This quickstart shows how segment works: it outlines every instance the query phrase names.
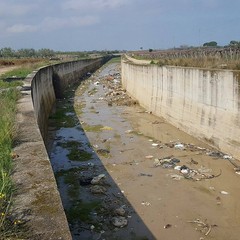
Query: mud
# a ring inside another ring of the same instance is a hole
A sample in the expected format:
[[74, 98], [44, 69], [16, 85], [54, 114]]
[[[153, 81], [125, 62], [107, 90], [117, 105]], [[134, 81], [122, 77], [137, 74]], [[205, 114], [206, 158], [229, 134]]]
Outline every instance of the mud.
[[[73, 239], [200, 239], [232, 240], [239, 239], [240, 231], [240, 175], [235, 172], [234, 167], [239, 166], [239, 162], [223, 154], [172, 126], [163, 119], [155, 117], [140, 107], [134, 99], [129, 98], [120, 85], [120, 63], [112, 63], [106, 65], [88, 79], [84, 80], [80, 85], [67, 93], [66, 98], [58, 102], [56, 113], [50, 118], [49, 135], [49, 153], [62, 200], [69, 223]], [[177, 159], [174, 166], [156, 164], [164, 159]], [[124, 227], [116, 227], [116, 219], [120, 219], [119, 210], [122, 214]], [[104, 173], [103, 177], [96, 186], [91, 183], [92, 179]], [[178, 170], [173, 168], [178, 166]]]

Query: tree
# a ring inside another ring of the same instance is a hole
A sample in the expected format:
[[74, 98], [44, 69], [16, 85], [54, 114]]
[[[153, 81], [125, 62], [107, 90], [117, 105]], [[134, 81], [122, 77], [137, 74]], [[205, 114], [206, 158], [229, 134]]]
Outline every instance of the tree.
[[240, 47], [240, 41], [238, 41], [232, 40], [231, 42], [230, 40], [229, 46], [232, 47]]
[[213, 41], [209, 42], [207, 42], [202, 45], [205, 47], [216, 47], [217, 46], [217, 42]]
[[35, 57], [36, 55], [36, 51], [33, 49], [19, 49], [17, 52], [18, 57], [24, 57], [28, 58]]
[[52, 57], [56, 54], [55, 53], [53, 50], [44, 48], [39, 50], [38, 50], [37, 54], [41, 57]]
[[149, 51], [150, 52], [152, 52], [154, 50], [150, 48]]
[[12, 57], [16, 56], [15, 55], [15, 51], [9, 47], [5, 47], [5, 48], [0, 49], [0, 53], [1, 57], [7, 58]]

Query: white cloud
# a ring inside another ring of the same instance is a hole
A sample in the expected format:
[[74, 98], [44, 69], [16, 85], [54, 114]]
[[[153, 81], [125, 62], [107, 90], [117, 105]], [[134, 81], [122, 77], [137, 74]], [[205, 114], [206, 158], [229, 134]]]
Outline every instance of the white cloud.
[[12, 26], [7, 28], [7, 32], [12, 33], [17, 33], [32, 32], [37, 31], [38, 28], [35, 26], [31, 25], [19, 24], [14, 24], [16, 25], [12, 25]]
[[51, 31], [59, 29], [80, 27], [93, 25], [98, 23], [99, 21], [98, 17], [92, 16], [86, 16], [84, 17], [80, 17], [60, 18], [48, 17], [44, 18], [42, 22], [36, 25], [22, 24], [15, 24], [11, 26], [6, 28], [6, 31], [10, 33], [23, 33], [41, 31]]
[[99, 21], [98, 17], [92, 16], [87, 16], [83, 17], [77, 17], [63, 18], [59, 18], [49, 17], [45, 18], [41, 24], [41, 30], [52, 30], [64, 28], [68, 27], [69, 28], [88, 26], [93, 25], [98, 23]]
[[69, 1], [65, 1], [62, 5], [62, 8], [66, 10], [97, 10], [114, 9], [120, 7], [129, 3], [131, 1], [129, 0], [67, 0]]

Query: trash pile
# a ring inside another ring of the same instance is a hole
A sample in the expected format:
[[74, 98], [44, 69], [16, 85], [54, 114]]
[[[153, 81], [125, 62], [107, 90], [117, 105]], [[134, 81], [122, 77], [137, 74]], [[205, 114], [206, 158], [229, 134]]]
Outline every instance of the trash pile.
[[[185, 165], [178, 165], [180, 162], [180, 160], [171, 156], [169, 157], [158, 159], [157, 157], [154, 161], [154, 166], [156, 167], [160, 166], [163, 168], [167, 169], [171, 169], [171, 168], [177, 171], [181, 175], [176, 174], [172, 174], [171, 177], [176, 180], [179, 180], [183, 178], [188, 179], [190, 179], [194, 181], [200, 181], [206, 179], [211, 179], [220, 176], [222, 172], [220, 169], [220, 173], [216, 175], [211, 173], [212, 171], [212, 169], [208, 169], [202, 166], [198, 169], [194, 169], [189, 167]], [[192, 162], [196, 162], [193, 164], [197, 164], [197, 162], [192, 159], [191, 160]]]
[[120, 72], [116, 72], [116, 73], [105, 75], [101, 80], [103, 87], [108, 89], [108, 91], [105, 95], [105, 100], [107, 101], [108, 105], [108, 106], [112, 106], [114, 104], [118, 106], [130, 106], [138, 104], [138, 101], [137, 101], [133, 99], [129, 96], [127, 95], [126, 90], [121, 87], [121, 76]]

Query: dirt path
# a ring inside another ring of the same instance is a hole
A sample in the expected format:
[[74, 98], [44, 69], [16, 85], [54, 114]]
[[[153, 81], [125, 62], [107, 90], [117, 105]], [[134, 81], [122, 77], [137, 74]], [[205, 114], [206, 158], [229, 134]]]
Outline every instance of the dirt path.
[[[152, 239], [169, 240], [176, 239], [180, 240], [191, 239], [238, 240], [240, 232], [240, 175], [235, 172], [227, 156], [211, 149], [205, 144], [175, 128], [167, 123], [162, 119], [154, 116], [135, 104], [135, 100], [129, 99], [120, 85], [120, 66], [116, 64], [110, 64], [79, 86], [74, 97], [63, 100], [58, 103], [64, 113], [62, 118], [58, 119], [59, 111], [52, 118], [51, 130], [55, 130], [57, 124], [57, 129], [51, 154], [51, 160], [56, 176], [63, 203], [74, 239]], [[97, 183], [93, 184], [92, 179], [98, 175]], [[116, 227], [116, 221], [124, 227]]]
[[0, 76], [5, 73], [14, 69], [18, 67], [15, 66], [7, 67], [1, 67], [0, 65]]

